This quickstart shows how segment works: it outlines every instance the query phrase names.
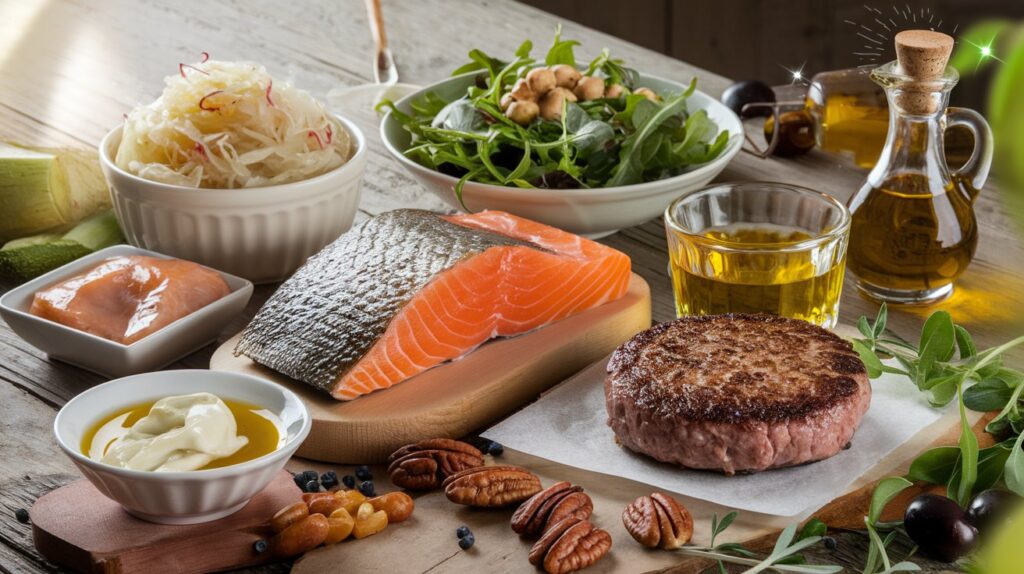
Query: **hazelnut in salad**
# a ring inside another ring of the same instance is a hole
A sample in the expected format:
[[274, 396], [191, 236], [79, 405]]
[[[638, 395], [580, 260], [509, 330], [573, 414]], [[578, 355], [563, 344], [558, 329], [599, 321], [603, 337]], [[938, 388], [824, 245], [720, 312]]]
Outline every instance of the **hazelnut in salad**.
[[459, 179], [454, 190], [459, 197], [466, 181], [524, 188], [600, 188], [636, 184], [676, 176], [717, 158], [727, 146], [730, 134], [717, 126], [704, 109], [690, 110], [686, 103], [696, 88], [696, 79], [673, 93], [670, 83], [645, 78], [610, 55], [607, 48], [588, 64], [578, 63], [573, 50], [580, 43], [562, 39], [559, 31], [543, 60], [531, 57], [532, 42], [524, 42], [510, 60], [501, 60], [474, 48], [469, 54], [471, 62], [453, 71], [454, 76], [466, 75], [466, 94], [448, 100], [429, 90], [400, 109], [388, 100], [381, 104], [412, 137], [405, 156], [424, 166]]

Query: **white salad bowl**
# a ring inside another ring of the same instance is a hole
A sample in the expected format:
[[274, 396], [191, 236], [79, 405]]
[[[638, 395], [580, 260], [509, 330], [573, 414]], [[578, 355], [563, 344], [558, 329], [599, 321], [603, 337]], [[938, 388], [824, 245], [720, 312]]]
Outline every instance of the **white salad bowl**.
[[103, 338], [29, 313], [36, 292], [89, 271], [110, 257], [140, 255], [168, 259], [166, 255], [126, 245], [116, 245], [95, 252], [51, 271], [12, 290], [0, 297], [0, 314], [14, 332], [31, 345], [45, 352], [50, 357], [108, 377], [120, 377], [161, 368], [215, 340], [227, 323], [244, 309], [253, 292], [253, 284], [248, 280], [216, 270], [231, 290], [227, 295], [199, 309], [128, 345]]
[[[718, 175], [742, 147], [743, 127], [737, 115], [717, 100], [700, 91], [695, 91], [687, 100], [687, 111], [705, 110], [712, 121], [730, 134], [728, 145], [717, 158], [679, 175], [656, 181], [622, 186], [590, 189], [525, 189], [468, 181], [462, 188], [462, 198], [466, 208], [473, 211], [491, 209], [504, 211], [593, 238], [609, 235], [620, 229], [638, 225], [660, 216], [673, 199], [685, 193], [703, 187]], [[456, 209], [463, 209], [454, 191], [458, 178], [434, 170], [419, 164], [402, 153], [411, 145], [411, 136], [389, 111], [381, 123], [381, 136], [386, 148], [423, 186]], [[432, 84], [399, 100], [395, 105], [399, 110], [409, 113], [413, 102], [432, 92], [449, 102], [462, 97], [475, 79], [476, 73], [470, 73]], [[638, 83], [659, 93], [683, 93], [687, 87], [681, 83], [641, 74]]]
[[110, 188], [115, 211], [130, 244], [197, 262], [241, 276], [260, 284], [285, 279], [308, 258], [350, 228], [355, 216], [361, 193], [361, 184], [367, 161], [367, 147], [364, 135], [351, 121], [336, 117], [355, 142], [355, 153], [346, 163], [327, 173], [302, 181], [272, 186], [236, 189], [194, 188], [151, 181], [126, 172], [114, 163], [123, 128], [119, 127], [105, 135], [99, 147], [101, 165]]
[[[312, 419], [301, 399], [286, 388], [261, 378], [237, 373], [202, 370], [174, 370], [136, 375], [114, 380], [81, 393], [66, 404], [56, 415], [54, 430], [59, 445], [88, 480], [103, 494], [121, 505], [132, 515], [147, 521], [165, 524], [190, 524], [215, 520], [238, 511], [273, 480], [309, 433]], [[277, 450], [247, 462], [215, 469], [192, 471], [158, 472], [125, 469], [90, 459], [81, 450], [83, 439], [88, 430], [102, 419], [116, 412], [141, 403], [158, 400], [167, 396], [188, 394], [207, 391], [223, 399], [230, 399], [266, 408], [280, 418], [284, 439]]]

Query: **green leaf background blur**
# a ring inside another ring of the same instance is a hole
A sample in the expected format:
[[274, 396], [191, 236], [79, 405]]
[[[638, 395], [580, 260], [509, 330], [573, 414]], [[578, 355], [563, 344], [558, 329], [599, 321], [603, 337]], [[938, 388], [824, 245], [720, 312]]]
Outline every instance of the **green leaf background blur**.
[[1024, 231], [1024, 23], [1007, 20], [986, 20], [973, 25], [959, 36], [956, 50], [950, 63], [965, 78], [987, 67], [994, 67], [994, 76], [990, 87], [986, 114], [992, 127], [996, 146], [994, 172], [998, 180], [998, 186], [1006, 199], [1008, 211]]

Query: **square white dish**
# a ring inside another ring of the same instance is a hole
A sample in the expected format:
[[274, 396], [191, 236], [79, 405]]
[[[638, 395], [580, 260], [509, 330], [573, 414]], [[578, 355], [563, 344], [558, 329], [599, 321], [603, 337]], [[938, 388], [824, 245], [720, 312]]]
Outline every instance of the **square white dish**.
[[107, 377], [115, 378], [159, 369], [213, 341], [228, 321], [244, 309], [253, 292], [253, 284], [248, 280], [218, 271], [231, 290], [229, 294], [141, 339], [129, 346], [96, 336], [29, 313], [34, 294], [40, 290], [87, 271], [107, 258], [118, 256], [140, 255], [171, 259], [166, 255], [127, 245], [115, 245], [88, 255], [43, 275], [11, 290], [0, 298], [0, 315], [15, 333], [30, 344], [46, 353], [50, 358], [65, 362]]

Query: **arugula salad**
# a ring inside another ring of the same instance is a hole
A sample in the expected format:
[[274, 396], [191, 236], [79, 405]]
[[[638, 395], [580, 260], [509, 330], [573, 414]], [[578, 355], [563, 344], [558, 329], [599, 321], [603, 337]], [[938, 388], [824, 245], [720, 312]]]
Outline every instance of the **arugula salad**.
[[430, 91], [412, 103], [410, 114], [400, 110], [390, 101], [381, 102], [380, 109], [388, 109], [413, 138], [405, 156], [429, 168], [460, 178], [456, 191], [461, 201], [461, 190], [466, 181], [529, 188], [598, 188], [633, 184], [672, 177], [720, 156], [729, 141], [729, 133], [719, 129], [703, 110], [689, 112], [686, 99], [697, 89], [695, 77], [683, 93], [658, 93], [639, 85], [639, 74], [611, 56], [607, 48], [586, 66], [577, 63], [573, 50], [580, 42], [562, 39], [559, 29], [542, 63], [531, 57], [532, 44], [528, 39], [519, 47], [511, 61], [502, 61], [474, 48], [469, 54], [471, 61], [455, 70], [452, 75], [475, 74], [475, 80], [461, 98], [449, 102]]

